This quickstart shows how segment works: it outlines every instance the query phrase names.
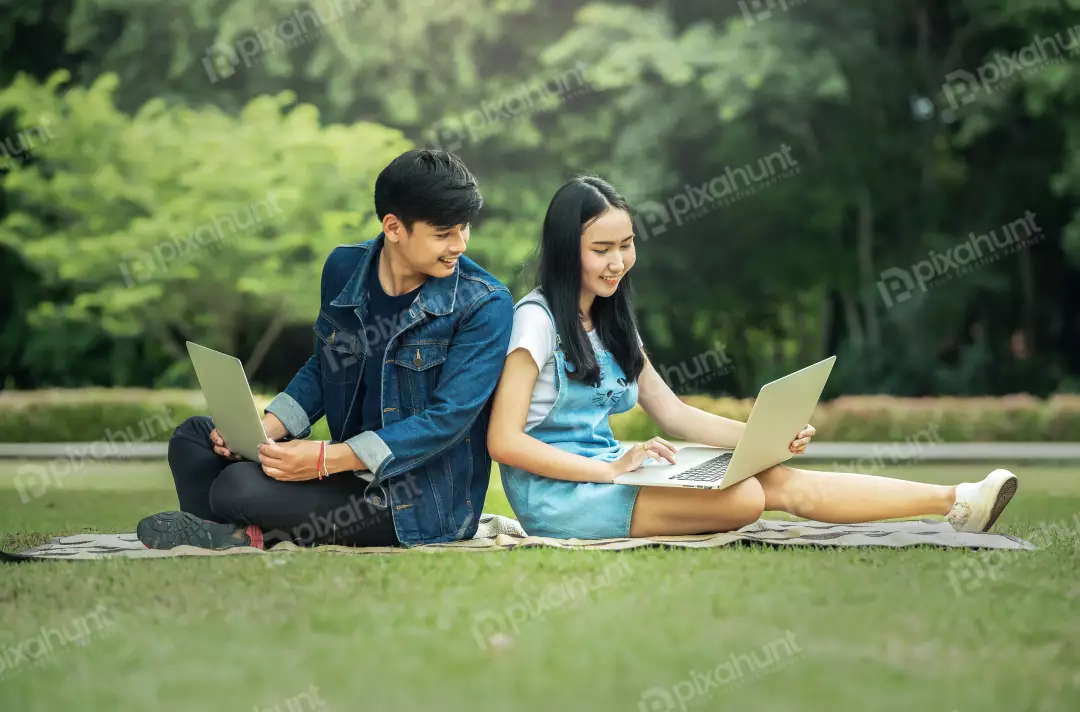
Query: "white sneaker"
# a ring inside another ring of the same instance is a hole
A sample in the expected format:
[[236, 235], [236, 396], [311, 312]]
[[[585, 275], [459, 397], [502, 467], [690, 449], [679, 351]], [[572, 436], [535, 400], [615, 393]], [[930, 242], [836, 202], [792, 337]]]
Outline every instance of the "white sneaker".
[[946, 518], [957, 532], [985, 532], [990, 529], [1015, 493], [1018, 485], [1017, 477], [1008, 470], [998, 469], [990, 473], [983, 481], [975, 483], [962, 483], [956, 487], [956, 500]]

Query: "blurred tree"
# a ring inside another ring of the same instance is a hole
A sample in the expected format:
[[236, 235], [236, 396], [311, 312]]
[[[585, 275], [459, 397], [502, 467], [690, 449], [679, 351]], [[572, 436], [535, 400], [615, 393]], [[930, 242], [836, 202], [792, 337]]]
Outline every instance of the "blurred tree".
[[[547, 203], [558, 184], [576, 170], [595, 172], [610, 180], [643, 210], [636, 281], [647, 343], [658, 366], [688, 363], [722, 343], [735, 362], [729, 374], [690, 387], [750, 394], [762, 382], [831, 352], [842, 355], [828, 392], [955, 393], [1050, 392], [1069, 374], [1080, 375], [1080, 319], [1071, 308], [1080, 294], [1080, 163], [1075, 48], [992, 87], [957, 84], [958, 72], [977, 78], [983, 66], [1078, 25], [1074, 0], [925, 0], [857, 6], [835, 0], [796, 4], [683, 0], [677, 3], [508, 0], [157, 0], [70, 0], [37, 8], [0, 0], [14, 22], [0, 37], [0, 66], [24, 69], [43, 81], [54, 66], [67, 67], [83, 88], [111, 72], [121, 79], [109, 89], [116, 112], [133, 117], [192, 112], [204, 119], [178, 128], [217, 132], [284, 90], [320, 110], [322, 122], [390, 125], [418, 144], [437, 145], [457, 151], [479, 177], [488, 202], [469, 252], [519, 293], [531, 285], [520, 265], [534, 249]], [[1021, 217], [1035, 212], [1045, 235], [1037, 245], [996, 258], [902, 303], [883, 295], [884, 277]], [[258, 322], [257, 335], [311, 319], [260, 309], [254, 269], [229, 272], [224, 266], [210, 278], [244, 282], [234, 315], [205, 328], [223, 343], [238, 339], [234, 324]], [[86, 320], [66, 337], [76, 344], [128, 343], [128, 355], [111, 357], [141, 383], [167, 355], [149, 338]], [[317, 270], [321, 231], [319, 220], [306, 215], [303, 234], [279, 244], [275, 227], [264, 237], [300, 270]], [[107, 383], [98, 355], [64, 369], [26, 351], [41, 384], [68, 377]], [[730, 198], [707, 200], [702, 187], [759, 166], [765, 160], [784, 169]], [[304, 177], [255, 177], [267, 164], [244, 160], [253, 187], [228, 205], [252, 205]], [[83, 282], [49, 276], [49, 302], [82, 304]], [[55, 217], [40, 200], [24, 211], [46, 227]], [[28, 45], [58, 47], [64, 50], [51, 63]], [[164, 159], [155, 179], [190, 164]], [[370, 205], [370, 191], [358, 190], [348, 208]], [[296, 283], [285, 288], [298, 304], [310, 290]], [[41, 170], [66, 173], [67, 165], [45, 160]], [[358, 137], [346, 150], [367, 152], [367, 138]], [[256, 132], [244, 155], [259, 142], [281, 143]], [[22, 168], [0, 187], [15, 190]], [[242, 342], [260, 352], [258, 335]], [[154, 151], [167, 144], [161, 129]]]
[[[23, 362], [74, 371], [97, 336], [129, 343], [131, 359], [141, 351], [169, 356], [173, 364], [157, 384], [170, 384], [188, 372], [184, 339], [236, 354], [237, 340], [251, 321], [266, 321], [268, 330], [247, 363], [249, 372], [256, 372], [269, 344], [288, 321], [310, 321], [319, 308], [318, 283], [322, 261], [334, 246], [363, 239], [379, 229], [368, 199], [376, 176], [389, 160], [411, 146], [398, 131], [373, 124], [321, 125], [314, 106], [296, 105], [290, 94], [255, 99], [235, 118], [211, 108], [197, 110], [153, 100], [131, 117], [117, 110], [111, 101], [118, 79], [105, 74], [89, 88], [62, 91], [67, 72], [60, 72], [43, 85], [23, 75], [0, 93], [0, 111], [16, 111], [23, 130], [47, 122], [52, 137], [34, 162], [16, 162], [5, 181], [9, 212], [0, 223], [0, 239], [43, 275], [46, 285], [66, 285], [68, 298], [41, 301], [29, 313], [33, 331]], [[117, 382], [129, 381], [122, 371], [109, 374]]]

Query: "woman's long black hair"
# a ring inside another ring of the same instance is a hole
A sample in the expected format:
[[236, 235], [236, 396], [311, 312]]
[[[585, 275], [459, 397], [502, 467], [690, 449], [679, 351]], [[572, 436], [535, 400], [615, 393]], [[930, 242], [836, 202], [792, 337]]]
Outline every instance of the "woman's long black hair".
[[[581, 259], [581, 238], [588, 223], [613, 208], [631, 212], [628, 202], [609, 184], [598, 177], [582, 176], [569, 181], [557, 191], [549, 205], [544, 222], [539, 256], [538, 285], [552, 311], [564, 354], [575, 369], [568, 374], [571, 378], [595, 387], [600, 383], [600, 370], [590, 341], [580, 319]], [[604, 346], [611, 352], [631, 383], [637, 380], [644, 366], [645, 359], [639, 344], [630, 277], [627, 272], [611, 297], [596, 297], [591, 310], [592, 321]]]

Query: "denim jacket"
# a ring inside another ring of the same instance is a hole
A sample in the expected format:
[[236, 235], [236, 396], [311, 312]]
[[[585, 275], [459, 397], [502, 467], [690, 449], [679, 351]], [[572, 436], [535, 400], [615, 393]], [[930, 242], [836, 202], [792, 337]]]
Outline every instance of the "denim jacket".
[[[314, 324], [315, 352], [283, 391], [265, 408], [280, 419], [294, 438], [307, 438], [312, 424], [325, 414], [333, 441], [347, 443], [374, 476], [365, 493], [370, 505], [391, 507], [398, 540], [408, 546], [470, 538], [476, 533], [488, 485], [492, 461], [486, 447], [491, 396], [501, 373], [513, 322], [513, 299], [506, 286], [462, 254], [452, 275], [444, 278], [428, 277], [409, 310], [395, 323], [365, 324], [368, 298], [364, 287], [368, 269], [378, 269], [374, 257], [385, 238], [381, 233], [375, 240], [334, 248], [322, 270], [320, 312]], [[360, 433], [361, 407], [358, 391], [367, 358], [379, 358], [383, 368], [381, 401], [384, 427]], [[389, 339], [384, 354], [367, 354], [367, 336], [380, 328]], [[359, 472], [332, 476], [358, 476]]]

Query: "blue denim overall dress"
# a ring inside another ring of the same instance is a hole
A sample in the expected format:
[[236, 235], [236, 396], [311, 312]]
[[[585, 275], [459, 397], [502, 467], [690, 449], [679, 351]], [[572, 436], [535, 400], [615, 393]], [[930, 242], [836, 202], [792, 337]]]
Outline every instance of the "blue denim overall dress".
[[[506, 497], [528, 535], [558, 538], [616, 538], [629, 536], [632, 515], [639, 488], [635, 486], [559, 480], [537, 475], [505, 464], [499, 464]], [[638, 393], [638, 383], [628, 383], [624, 372], [610, 352], [593, 344], [601, 374], [599, 387], [594, 387], [569, 378], [567, 373], [575, 370], [561, 348], [561, 340], [557, 334], [554, 354], [556, 402], [544, 420], [525, 431], [531, 436], [567, 452], [609, 462], [616, 460], [629, 449], [615, 439], [608, 420], [609, 415], [628, 411], [636, 404]], [[554, 323], [554, 317], [542, 295], [535, 290], [515, 305], [515, 310], [526, 303], [539, 303]]]

